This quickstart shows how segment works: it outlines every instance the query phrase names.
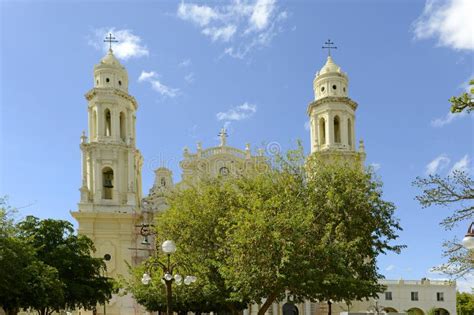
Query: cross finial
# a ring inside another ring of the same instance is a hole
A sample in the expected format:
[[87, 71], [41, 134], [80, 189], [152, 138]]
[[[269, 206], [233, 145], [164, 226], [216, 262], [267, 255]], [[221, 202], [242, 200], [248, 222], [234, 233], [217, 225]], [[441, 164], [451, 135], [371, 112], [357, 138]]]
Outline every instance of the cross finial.
[[337, 49], [337, 47], [332, 45], [334, 45], [334, 44], [329, 38], [324, 44], [327, 46], [322, 46], [322, 49], [328, 49], [328, 56], [331, 56], [331, 49]]
[[228, 135], [225, 128], [222, 128], [219, 134], [218, 134], [220, 138], [221, 142], [220, 144], [221, 146], [225, 146], [226, 144], [226, 140]]
[[118, 42], [115, 37], [114, 38], [110, 32], [109, 34], [104, 40], [104, 42], [108, 42], [109, 44], [109, 51], [112, 51], [112, 43], [116, 43]]

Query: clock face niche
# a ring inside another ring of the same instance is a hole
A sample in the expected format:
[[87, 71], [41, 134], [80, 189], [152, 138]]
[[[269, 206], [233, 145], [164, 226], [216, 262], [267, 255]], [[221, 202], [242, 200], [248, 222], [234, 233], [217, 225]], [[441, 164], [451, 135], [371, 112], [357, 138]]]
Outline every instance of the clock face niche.
[[227, 176], [230, 172], [228, 168], [226, 167], [221, 167], [219, 170], [219, 174], [223, 176]]

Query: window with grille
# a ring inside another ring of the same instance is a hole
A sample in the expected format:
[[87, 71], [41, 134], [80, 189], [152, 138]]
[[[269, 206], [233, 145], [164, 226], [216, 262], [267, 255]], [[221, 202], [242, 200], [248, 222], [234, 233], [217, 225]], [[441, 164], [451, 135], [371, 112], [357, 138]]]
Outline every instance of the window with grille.
[[437, 292], [437, 301], [444, 301], [444, 293], [442, 292]]

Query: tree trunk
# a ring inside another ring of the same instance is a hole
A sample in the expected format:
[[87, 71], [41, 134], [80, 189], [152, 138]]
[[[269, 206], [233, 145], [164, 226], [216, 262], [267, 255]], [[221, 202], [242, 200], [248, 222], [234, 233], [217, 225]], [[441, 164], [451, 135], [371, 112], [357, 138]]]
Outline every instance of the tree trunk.
[[328, 315], [332, 315], [332, 305], [331, 301], [327, 301], [328, 307]]
[[17, 308], [13, 308], [11, 309], [4, 309], [6, 315], [16, 315], [19, 311], [19, 309]]
[[280, 292], [279, 290], [275, 290], [275, 291], [271, 293], [269, 297], [268, 296], [265, 302], [260, 308], [258, 311], [258, 315], [264, 315], [265, 313], [275, 300], [278, 295]]

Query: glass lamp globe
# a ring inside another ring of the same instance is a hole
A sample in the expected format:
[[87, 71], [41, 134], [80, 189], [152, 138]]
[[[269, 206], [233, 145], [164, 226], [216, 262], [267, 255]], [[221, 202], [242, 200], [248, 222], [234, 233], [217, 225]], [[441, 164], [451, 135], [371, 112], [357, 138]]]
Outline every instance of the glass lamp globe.
[[463, 246], [468, 249], [470, 250], [474, 250], [474, 221], [470, 226], [467, 232], [467, 233], [462, 241]]
[[148, 273], [144, 273], [142, 277], [141, 281], [144, 285], [148, 285], [150, 283], [151, 279], [150, 275]]
[[180, 285], [182, 281], [182, 276], [180, 274], [176, 274], [174, 277], [176, 284]]
[[191, 284], [192, 283], [196, 282], [197, 278], [196, 276], [190, 276], [191, 280]]
[[164, 276], [164, 278], [166, 281], [170, 281], [174, 278], [173, 277], [170, 273], [166, 273]]
[[192, 281], [190, 276], [186, 276], [184, 280], [184, 284], [186, 285], [190, 285]]
[[172, 254], [176, 252], [176, 247], [175, 243], [171, 240], [167, 240], [162, 243], [162, 251], [166, 254]]

